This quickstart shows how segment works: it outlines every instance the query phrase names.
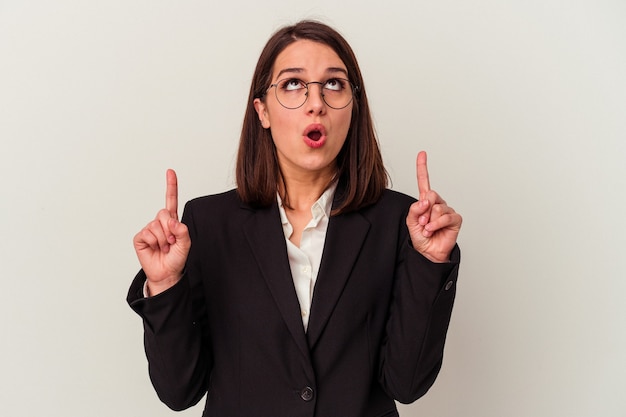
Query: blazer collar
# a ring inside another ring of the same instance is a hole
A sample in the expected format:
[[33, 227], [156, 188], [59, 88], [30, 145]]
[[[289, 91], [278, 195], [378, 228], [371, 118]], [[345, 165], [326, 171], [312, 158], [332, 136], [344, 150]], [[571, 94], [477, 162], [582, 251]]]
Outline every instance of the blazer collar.
[[321, 263], [314, 291], [307, 334], [309, 348], [312, 350], [320, 337], [341, 295], [360, 252], [364, 241], [370, 227], [369, 221], [358, 212], [354, 212], [330, 217]]
[[309, 358], [309, 352], [300, 313], [300, 309], [294, 285], [288, 260], [286, 243], [283, 231], [277, 203], [276, 201], [270, 208], [252, 208], [246, 204], [241, 207], [250, 210], [254, 213], [241, 225], [246, 236], [252, 252], [276, 304], [293, 338], [305, 357]]
[[[300, 313], [300, 308], [295, 290], [288, 260], [286, 244], [277, 203], [268, 208], [254, 209], [247, 205], [242, 206], [248, 210], [252, 210], [254, 214], [244, 222], [243, 228], [257, 263], [286, 324], [297, 345], [306, 357], [310, 358], [310, 350], [314, 347], [323, 331], [348, 280], [370, 226], [369, 221], [359, 213], [355, 212], [331, 217], [329, 223], [314, 293], [307, 334], [305, 334]], [[339, 188], [335, 194], [335, 205], [342, 192]]]

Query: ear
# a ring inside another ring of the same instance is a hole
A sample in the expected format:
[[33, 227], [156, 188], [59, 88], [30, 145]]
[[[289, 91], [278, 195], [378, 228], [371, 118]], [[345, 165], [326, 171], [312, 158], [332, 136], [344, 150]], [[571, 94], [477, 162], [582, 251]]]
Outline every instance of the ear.
[[257, 98], [256, 98], [253, 103], [256, 111], [257, 113], [262, 126], [266, 129], [270, 128], [270, 123], [267, 111], [267, 108], [265, 104], [261, 99]]

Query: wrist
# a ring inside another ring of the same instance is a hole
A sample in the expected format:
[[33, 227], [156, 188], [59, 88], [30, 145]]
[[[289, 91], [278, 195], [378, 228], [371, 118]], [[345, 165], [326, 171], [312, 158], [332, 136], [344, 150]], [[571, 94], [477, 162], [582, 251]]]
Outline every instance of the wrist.
[[179, 276], [167, 278], [159, 281], [152, 281], [149, 279], [147, 280], [144, 288], [146, 296], [151, 297], [155, 296], [169, 289], [178, 283], [183, 275], [179, 275]]
[[450, 252], [446, 253], [442, 252], [433, 254], [433, 253], [425, 251], [419, 249], [414, 246], [412, 241], [409, 237], [408, 243], [412, 250], [414, 250], [425, 258], [434, 263], [446, 263], [450, 262]]
[[420, 254], [430, 261], [434, 263], [446, 263], [450, 262], [450, 258], [449, 255], [439, 256], [434, 256], [428, 253], [423, 253], [418, 251]]

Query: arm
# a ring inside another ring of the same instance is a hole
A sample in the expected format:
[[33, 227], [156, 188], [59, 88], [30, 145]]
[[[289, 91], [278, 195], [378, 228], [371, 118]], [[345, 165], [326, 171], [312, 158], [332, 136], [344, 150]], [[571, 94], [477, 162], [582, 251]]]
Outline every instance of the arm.
[[193, 302], [192, 294], [202, 289], [192, 290], [188, 273], [184, 275], [178, 283], [157, 296], [144, 299], [141, 293], [145, 277], [145, 272], [140, 271], [130, 288], [127, 300], [132, 309], [142, 317], [144, 330], [144, 344], [149, 366], [150, 379], [160, 399], [171, 409], [179, 411], [195, 405], [207, 391], [209, 374], [211, 367], [211, 357], [208, 351], [208, 343], [202, 338], [206, 333], [202, 305]]
[[432, 262], [413, 249], [409, 243], [405, 243], [400, 255], [386, 330], [380, 353], [379, 381], [389, 396], [403, 403], [411, 403], [426, 393], [435, 381], [442, 363], [445, 340], [456, 291], [456, 286], [460, 257], [460, 250], [456, 246], [451, 254], [449, 263], [436, 263]]
[[[166, 208], [160, 211], [155, 219], [135, 236], [134, 245], [142, 268], [130, 288], [127, 300], [132, 309], [142, 317], [144, 325], [144, 340], [151, 380], [161, 400], [174, 410], [181, 410], [196, 404], [207, 390], [207, 383], [210, 366], [210, 355], [206, 351], [208, 344], [203, 339], [206, 335], [202, 285], [199, 272], [192, 259], [191, 239], [196, 237], [191, 210], [185, 210], [182, 223], [178, 221], [177, 208], [177, 180], [174, 171], [168, 170], [167, 177]], [[143, 298], [143, 286], [146, 282], [151, 297]], [[198, 295], [198, 302], [192, 298]]]
[[389, 317], [381, 352], [380, 381], [391, 396], [404, 403], [412, 402], [424, 394], [434, 382], [442, 363], [444, 345], [456, 290], [460, 254], [456, 241], [463, 220], [430, 186], [425, 152], [419, 152], [417, 159], [417, 178], [420, 200], [412, 204], [406, 219], [406, 231], [401, 238], [403, 243], [400, 250]]

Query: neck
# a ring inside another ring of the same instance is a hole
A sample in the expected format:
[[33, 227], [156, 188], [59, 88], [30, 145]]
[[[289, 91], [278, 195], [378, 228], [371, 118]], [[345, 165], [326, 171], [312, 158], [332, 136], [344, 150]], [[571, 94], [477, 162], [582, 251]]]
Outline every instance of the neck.
[[330, 171], [323, 173], [307, 173], [306, 175], [294, 176], [283, 176], [283, 182], [280, 186], [279, 191], [282, 199], [285, 204], [285, 208], [296, 211], [310, 211], [311, 207], [315, 203], [328, 187], [334, 178], [335, 173]]

